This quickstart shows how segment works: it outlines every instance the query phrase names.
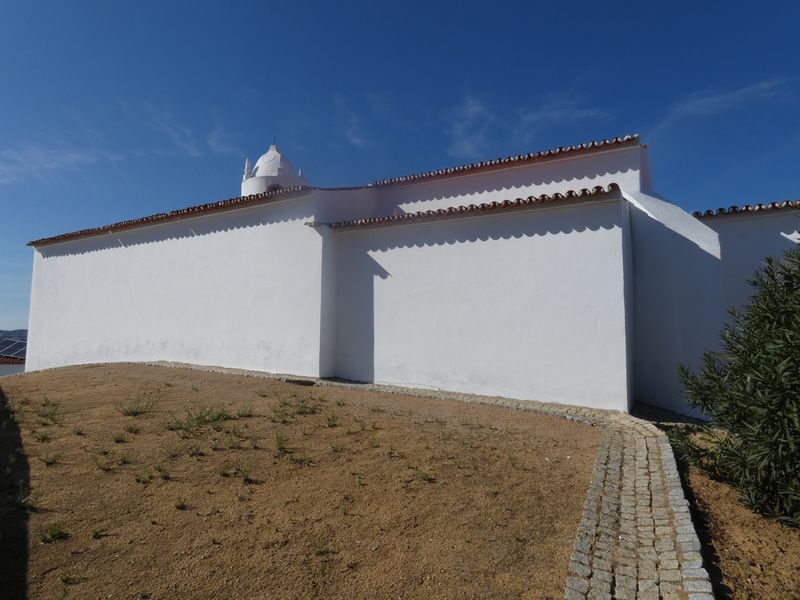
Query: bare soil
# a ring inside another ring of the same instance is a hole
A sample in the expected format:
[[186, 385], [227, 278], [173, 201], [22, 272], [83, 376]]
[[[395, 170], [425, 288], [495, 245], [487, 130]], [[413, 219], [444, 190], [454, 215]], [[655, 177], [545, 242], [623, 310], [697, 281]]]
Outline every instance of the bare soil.
[[[327, 386], [306, 387], [277, 381], [170, 368], [122, 365], [63, 368], [0, 380], [0, 486], [0, 596], [8, 598], [306, 598], [561, 598], [568, 562], [600, 435], [599, 429], [562, 419], [496, 407]], [[138, 407], [146, 411], [136, 417], [122, 414]]]
[[736, 491], [725, 483], [713, 480], [695, 467], [689, 468], [688, 480], [694, 500], [694, 504], [705, 530], [704, 542], [712, 549], [710, 560], [710, 574], [715, 584], [717, 597], [737, 600], [800, 599], [800, 529], [790, 527], [752, 512], [738, 500]]

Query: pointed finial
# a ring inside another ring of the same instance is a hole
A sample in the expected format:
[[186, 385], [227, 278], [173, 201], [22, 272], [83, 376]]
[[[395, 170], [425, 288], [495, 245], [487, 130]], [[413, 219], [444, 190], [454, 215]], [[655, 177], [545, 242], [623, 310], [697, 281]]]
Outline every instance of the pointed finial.
[[249, 178], [251, 175], [250, 167], [249, 158], [246, 158], [245, 166], [244, 170], [243, 181]]

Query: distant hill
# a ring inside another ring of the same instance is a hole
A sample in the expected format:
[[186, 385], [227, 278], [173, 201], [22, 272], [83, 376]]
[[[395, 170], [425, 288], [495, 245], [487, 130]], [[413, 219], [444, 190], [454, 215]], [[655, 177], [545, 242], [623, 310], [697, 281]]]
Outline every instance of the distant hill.
[[0, 340], [8, 338], [27, 341], [27, 329], [18, 329], [16, 330], [0, 330]]

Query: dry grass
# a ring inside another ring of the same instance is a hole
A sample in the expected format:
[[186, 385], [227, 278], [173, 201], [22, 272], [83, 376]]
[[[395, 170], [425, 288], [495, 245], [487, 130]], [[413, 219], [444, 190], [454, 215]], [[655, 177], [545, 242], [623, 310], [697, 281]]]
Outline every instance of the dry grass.
[[330, 598], [535, 598], [560, 597], [599, 434], [594, 428], [550, 417], [490, 407], [331, 387], [308, 387], [252, 378], [141, 366], [86, 366], [48, 371], [0, 381], [5, 400], [0, 461], [9, 502], [0, 506], [0, 558], [6, 566], [0, 585], [12, 597], [24, 586], [30, 598], [74, 597], [211, 598], [231, 597]]

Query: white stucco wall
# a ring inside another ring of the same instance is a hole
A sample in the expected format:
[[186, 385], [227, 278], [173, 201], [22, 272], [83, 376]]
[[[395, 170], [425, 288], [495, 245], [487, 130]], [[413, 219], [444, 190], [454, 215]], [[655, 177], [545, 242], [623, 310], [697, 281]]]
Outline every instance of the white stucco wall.
[[29, 332], [27, 370], [94, 362], [169, 360], [309, 375], [319, 375], [320, 336], [321, 236], [303, 223], [313, 216], [315, 199], [310, 195], [252, 207], [43, 247], [35, 251]]
[[646, 161], [646, 148], [639, 146], [586, 154], [569, 155], [553, 160], [527, 163], [491, 171], [468, 172], [462, 175], [430, 179], [423, 179], [415, 183], [388, 186], [380, 189], [379, 212], [384, 215], [437, 209], [445, 207], [484, 203], [576, 190], [615, 183], [624, 189], [638, 191], [642, 185], [642, 169]]
[[746, 282], [759, 267], [764, 256], [777, 256], [797, 243], [800, 211], [781, 211], [753, 215], [741, 214], [708, 218], [696, 221], [710, 234], [717, 236], [719, 248], [715, 251], [708, 235], [697, 235], [694, 241], [669, 226], [669, 219], [656, 220], [634, 207], [631, 220], [634, 244], [635, 366], [635, 399], [678, 412], [699, 415], [699, 411], [692, 411], [684, 399], [676, 373], [678, 362], [697, 367], [703, 351], [718, 348], [718, 333], [728, 316], [727, 307], [744, 305], [752, 292]]
[[351, 379], [568, 403], [626, 410], [628, 405], [628, 351], [626, 340], [628, 309], [623, 285], [626, 217], [621, 199], [503, 213], [490, 216], [350, 230], [338, 232], [336, 358], [336, 375]]

